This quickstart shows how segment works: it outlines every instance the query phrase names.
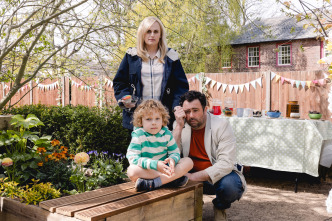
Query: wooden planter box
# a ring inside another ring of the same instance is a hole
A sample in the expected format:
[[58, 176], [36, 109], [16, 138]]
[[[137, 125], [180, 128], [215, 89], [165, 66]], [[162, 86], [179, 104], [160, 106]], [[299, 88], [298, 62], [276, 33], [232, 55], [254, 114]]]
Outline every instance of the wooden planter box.
[[41, 202], [39, 206], [27, 205], [11, 199], [5, 198], [1, 198], [1, 204], [0, 221], [41, 221], [45, 220], [64, 221], [75, 221], [79, 220], [98, 221], [111, 221], [116, 220], [120, 221], [131, 220], [135, 221], [142, 220], [156, 220], [160, 221], [164, 220], [171, 221], [202, 220], [203, 190], [201, 183], [189, 182], [187, 186], [182, 188], [162, 188], [148, 192], [136, 192], [134, 188], [134, 183], [130, 182], [109, 187], [83, 193], [79, 194]]

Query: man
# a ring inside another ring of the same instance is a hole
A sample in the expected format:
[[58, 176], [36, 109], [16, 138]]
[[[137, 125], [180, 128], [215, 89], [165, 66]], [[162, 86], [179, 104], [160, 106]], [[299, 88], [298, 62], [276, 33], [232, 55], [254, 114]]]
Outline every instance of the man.
[[226, 214], [225, 209], [230, 208], [232, 202], [240, 199], [246, 188], [246, 183], [243, 175], [239, 169], [241, 169], [239, 165], [236, 165], [236, 155], [235, 138], [231, 127], [228, 121], [219, 117], [210, 114], [206, 105], [206, 99], [205, 95], [197, 91], [187, 91], [180, 99], [180, 106], [175, 109], [175, 113], [176, 122], [173, 131], [173, 135], [184, 157], [188, 156], [193, 160], [194, 164], [193, 170], [186, 175], [190, 180], [197, 181], [203, 181], [204, 186], [203, 190], [205, 194], [216, 194], [216, 198], [213, 200], [214, 208], [215, 220], [226, 220]]

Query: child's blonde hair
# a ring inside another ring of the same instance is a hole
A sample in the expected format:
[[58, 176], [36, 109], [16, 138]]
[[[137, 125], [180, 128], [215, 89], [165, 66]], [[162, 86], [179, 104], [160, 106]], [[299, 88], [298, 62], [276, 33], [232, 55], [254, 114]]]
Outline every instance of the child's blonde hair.
[[162, 117], [162, 126], [166, 126], [168, 124], [170, 116], [166, 108], [161, 102], [157, 100], [149, 99], [150, 100], [145, 100], [138, 106], [134, 112], [133, 117], [133, 125], [136, 127], [142, 127], [142, 119], [145, 115], [150, 114], [150, 113], [155, 111], [160, 113]]

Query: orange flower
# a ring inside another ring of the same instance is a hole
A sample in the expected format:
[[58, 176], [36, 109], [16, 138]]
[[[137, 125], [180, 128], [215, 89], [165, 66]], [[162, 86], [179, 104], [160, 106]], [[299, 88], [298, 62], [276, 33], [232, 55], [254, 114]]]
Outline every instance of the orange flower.
[[36, 164], [39, 166], [43, 166], [43, 162], [40, 162]]
[[74, 159], [75, 155], [71, 154], [69, 155], [70, 159]]
[[38, 147], [37, 149], [37, 153], [42, 153], [46, 152], [46, 149], [43, 147]]
[[60, 144], [60, 141], [55, 139], [51, 141], [52, 146], [56, 146]]

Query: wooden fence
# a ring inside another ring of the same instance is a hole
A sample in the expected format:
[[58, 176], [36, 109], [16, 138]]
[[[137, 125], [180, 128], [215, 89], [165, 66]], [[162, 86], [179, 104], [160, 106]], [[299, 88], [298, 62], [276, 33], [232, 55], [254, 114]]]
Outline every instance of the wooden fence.
[[[212, 98], [216, 98], [222, 101], [223, 106], [226, 97], [230, 97], [235, 103], [235, 107], [250, 108], [258, 110], [277, 110], [281, 111], [284, 117], [286, 113], [286, 106], [289, 101], [299, 101], [301, 118], [308, 119], [308, 111], [313, 110], [320, 111], [323, 115], [323, 119], [331, 120], [331, 114], [328, 110], [328, 94], [330, 90], [330, 85], [325, 79], [323, 72], [319, 71], [302, 71], [300, 72], [252, 72], [230, 73], [205, 73], [205, 80], [210, 81], [206, 85], [202, 85], [201, 74], [187, 74], [191, 90], [200, 90], [205, 86], [210, 96], [209, 100], [211, 105]], [[38, 84], [35, 82], [30, 83], [22, 88], [11, 100], [11, 106], [18, 101], [17, 105], [36, 104], [40, 103], [47, 105], [76, 105], [97, 106], [115, 104], [114, 93], [111, 80], [98, 77], [83, 78], [79, 79], [73, 77], [69, 78], [56, 79], [52, 80], [48, 79]], [[10, 83], [1, 83], [0, 89], [4, 93], [0, 93], [0, 98], [9, 91]], [[308, 86], [296, 85], [300, 81], [311, 82], [310, 89]], [[59, 94], [59, 85], [63, 85], [64, 90]], [[271, 75], [275, 77], [271, 81]], [[324, 82], [318, 81], [323, 79]]]

